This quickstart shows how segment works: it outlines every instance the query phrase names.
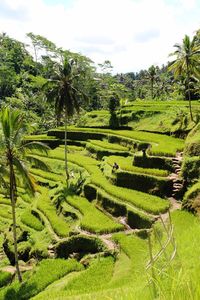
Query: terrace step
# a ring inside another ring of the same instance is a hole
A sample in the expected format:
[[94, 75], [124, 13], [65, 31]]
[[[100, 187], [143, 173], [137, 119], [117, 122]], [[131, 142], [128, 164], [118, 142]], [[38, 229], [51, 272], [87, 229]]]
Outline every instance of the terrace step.
[[54, 250], [48, 250], [49, 259], [50, 258], [55, 258], [55, 254]]
[[176, 183], [182, 183], [183, 180], [180, 178], [174, 178], [173, 181], [174, 185]]
[[176, 168], [180, 168], [181, 164], [176, 164], [178, 163], [174, 164], [173, 165], [173, 166], [176, 170]]
[[178, 162], [182, 161], [182, 157], [173, 157], [172, 160], [174, 162]]
[[183, 184], [181, 183], [176, 183], [172, 185], [174, 186], [172, 187], [179, 187], [179, 188], [183, 187]]
[[180, 166], [179, 168], [176, 168], [175, 170], [176, 172], [180, 172], [181, 170]]
[[177, 156], [173, 158], [172, 159], [172, 165], [174, 169], [174, 173], [171, 174], [170, 178], [171, 178], [173, 182], [172, 195], [175, 198], [180, 198], [184, 186], [183, 181], [179, 176], [180, 172], [181, 172], [182, 158], [183, 152], [179, 152], [181, 153], [177, 153]]

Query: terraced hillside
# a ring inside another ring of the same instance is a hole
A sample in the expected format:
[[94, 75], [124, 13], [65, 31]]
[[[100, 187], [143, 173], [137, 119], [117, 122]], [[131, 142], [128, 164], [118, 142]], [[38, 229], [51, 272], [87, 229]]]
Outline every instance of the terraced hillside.
[[[194, 274], [198, 255], [194, 255], [194, 259], [190, 263], [190, 269], [178, 286], [174, 274], [178, 272], [184, 272], [188, 265], [184, 262], [187, 254], [182, 244], [190, 241], [189, 235], [192, 223], [196, 232], [191, 235], [196, 235], [200, 230], [200, 224], [195, 217], [185, 212], [175, 211], [180, 205], [176, 198], [180, 199], [182, 193], [174, 193], [176, 181], [180, 176], [176, 172], [175, 161], [179, 162], [181, 166], [185, 140], [171, 136], [133, 130], [119, 130], [69, 127], [68, 136], [68, 163], [70, 179], [66, 188], [65, 171], [64, 131], [63, 127], [48, 131], [46, 135], [28, 136], [26, 140], [42, 141], [51, 147], [47, 155], [35, 151], [33, 157], [39, 158], [50, 167], [50, 171], [43, 171], [37, 168], [32, 168], [31, 172], [38, 182], [37, 191], [35, 198], [28, 195], [22, 187], [18, 189], [17, 209], [18, 241], [20, 264], [23, 275], [24, 282], [21, 286], [12, 278], [15, 271], [12, 237], [10, 231], [12, 223], [11, 218], [10, 203], [4, 190], [0, 193], [0, 255], [1, 259], [0, 264], [0, 299], [138, 299], [153, 299], [152, 273], [146, 269], [149, 259], [149, 250], [148, 235], [153, 239], [152, 250], [154, 254], [158, 251], [160, 243], [164, 244], [167, 237], [168, 211], [171, 210], [170, 218], [174, 227], [173, 238], [177, 244], [178, 254], [171, 263], [172, 269], [168, 264], [163, 273], [158, 275], [156, 280], [163, 280], [163, 284], [157, 289], [162, 297], [166, 286], [168, 288], [164, 299], [179, 299], [180, 292], [186, 280], [191, 284], [190, 280]], [[166, 261], [166, 256], [173, 251], [169, 246], [156, 267], [162, 268]], [[199, 241], [195, 239], [193, 247], [199, 247]], [[171, 295], [170, 286], [175, 286], [174, 295]], [[174, 272], [171, 282], [169, 278], [169, 272]], [[159, 220], [165, 221], [164, 228]], [[184, 221], [187, 225], [183, 226]]]
[[[172, 101], [168, 100], [162, 101], [156, 100], [158, 101], [142, 100], [136, 100], [122, 105], [118, 111], [118, 117], [122, 126], [129, 126], [129, 128], [133, 128], [135, 130], [171, 134], [169, 133], [178, 134], [190, 131], [194, 124], [191, 122], [189, 114], [189, 105], [187, 101]], [[92, 127], [107, 128], [109, 125], [109, 111], [95, 111], [89, 112], [81, 117], [79, 121], [79, 126]], [[199, 101], [192, 101], [192, 109], [194, 114], [194, 118], [198, 120], [198, 115], [200, 114]]]

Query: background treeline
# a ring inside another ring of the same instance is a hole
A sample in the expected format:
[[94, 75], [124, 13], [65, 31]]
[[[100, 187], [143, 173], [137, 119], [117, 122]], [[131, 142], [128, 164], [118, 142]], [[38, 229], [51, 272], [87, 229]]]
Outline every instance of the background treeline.
[[[109, 109], [110, 105], [110, 99], [117, 98], [117, 106], [139, 99], [172, 100], [195, 100], [200, 98], [199, 61], [200, 30], [199, 29], [191, 39], [186, 35], [181, 44], [175, 45], [176, 50], [173, 54], [176, 60], [160, 67], [152, 65], [146, 70], [113, 75], [111, 61], [106, 61], [98, 66], [98, 72], [93, 62], [87, 57], [79, 53], [75, 53], [57, 47], [54, 43], [39, 35], [28, 33], [29, 45], [25, 44], [10, 37], [4, 33], [0, 34], [0, 105], [8, 105], [18, 108], [25, 113], [29, 121], [34, 121], [35, 125], [34, 130], [35, 132], [48, 129], [58, 124], [58, 120], [55, 119], [55, 90], [56, 82], [62, 81], [62, 84], [73, 84], [73, 90], [76, 91], [76, 105], [85, 111], [104, 109]], [[65, 76], [65, 83], [63, 79]]]

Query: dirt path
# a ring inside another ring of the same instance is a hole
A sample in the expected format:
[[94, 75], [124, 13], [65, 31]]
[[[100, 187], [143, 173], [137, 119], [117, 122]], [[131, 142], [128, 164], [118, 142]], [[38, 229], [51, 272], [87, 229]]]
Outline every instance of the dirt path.
[[[10, 266], [6, 266], [2, 268], [1, 267], [1, 271], [9, 272], [10, 273], [14, 275], [16, 272], [16, 267], [12, 266], [8, 265]], [[19, 266], [21, 272], [23, 272], [28, 271], [33, 269], [33, 266], [32, 265], [29, 265], [25, 266]]]

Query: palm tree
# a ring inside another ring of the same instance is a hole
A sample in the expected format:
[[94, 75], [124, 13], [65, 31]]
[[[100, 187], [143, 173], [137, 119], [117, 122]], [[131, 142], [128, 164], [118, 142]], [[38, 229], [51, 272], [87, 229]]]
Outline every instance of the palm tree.
[[69, 59], [65, 56], [62, 64], [55, 62], [54, 65], [54, 72], [51, 77], [44, 86], [44, 88], [46, 91], [46, 95], [48, 100], [55, 103], [55, 111], [57, 119], [57, 124], [60, 125], [60, 123], [62, 112], [64, 112], [64, 116], [65, 138], [64, 136], [65, 144], [65, 162], [66, 182], [68, 182], [69, 176], [68, 168], [67, 149], [67, 126], [68, 118], [74, 115], [75, 112], [79, 113], [80, 100], [82, 98], [86, 99], [84, 93], [75, 87], [75, 82], [79, 78], [79, 74], [78, 69], [76, 63], [73, 59]]
[[154, 85], [157, 75], [157, 69], [153, 64], [148, 70], [147, 75], [148, 73], [148, 77], [150, 81], [151, 94], [151, 98], [154, 99]]
[[200, 60], [200, 47], [195, 38], [194, 37], [191, 41], [189, 36], [185, 35], [184, 39], [182, 44], [175, 44], [174, 47], [176, 47], [176, 51], [169, 55], [174, 56], [176, 56], [176, 58], [169, 67], [169, 70], [174, 72], [174, 77], [183, 76], [186, 78], [186, 88], [188, 96], [190, 113], [191, 120], [193, 121], [192, 109], [191, 104], [191, 98], [190, 87], [191, 77], [194, 75], [199, 74]]
[[16, 203], [18, 194], [17, 193], [17, 187], [19, 184], [23, 184], [27, 192], [33, 195], [35, 191], [36, 183], [33, 176], [30, 173], [28, 167], [28, 163], [33, 164], [38, 167], [42, 167], [44, 169], [48, 169], [48, 167], [38, 159], [31, 155], [32, 150], [37, 149], [35, 150], [43, 151], [47, 152], [48, 147], [41, 143], [37, 142], [23, 143], [23, 137], [27, 130], [27, 126], [24, 119], [23, 115], [17, 110], [11, 109], [7, 107], [2, 109], [0, 116], [0, 147], [1, 159], [0, 163], [1, 169], [1, 183], [4, 188], [7, 188], [11, 203], [12, 212], [13, 230], [14, 251], [15, 257], [15, 264], [19, 282], [21, 282], [22, 278], [19, 267], [18, 258], [17, 240], [16, 223]]

